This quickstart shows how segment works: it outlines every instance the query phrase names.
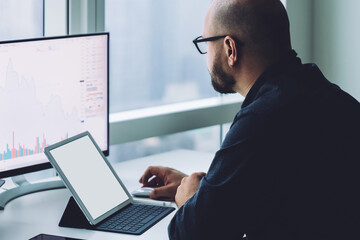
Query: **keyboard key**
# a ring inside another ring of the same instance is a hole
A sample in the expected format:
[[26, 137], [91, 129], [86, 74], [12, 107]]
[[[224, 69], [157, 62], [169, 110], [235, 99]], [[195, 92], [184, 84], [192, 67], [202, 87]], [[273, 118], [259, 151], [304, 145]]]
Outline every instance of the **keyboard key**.
[[153, 215], [151, 215], [141, 221], [142, 222], [139, 222], [144, 224], [148, 222], [154, 218], [156, 216]]
[[[153, 206], [147, 205], [131, 205], [125, 209], [112, 217], [112, 218], [100, 225], [99, 228], [103, 230], [119, 231], [120, 232], [140, 234], [142, 232], [147, 228], [147, 225], [150, 225], [160, 216], [166, 215], [165, 211], [168, 213], [173, 210], [166, 207]], [[140, 231], [139, 233], [139, 229], [143, 229]]]
[[130, 229], [130, 227], [129, 226], [125, 226], [122, 230], [126, 231]]

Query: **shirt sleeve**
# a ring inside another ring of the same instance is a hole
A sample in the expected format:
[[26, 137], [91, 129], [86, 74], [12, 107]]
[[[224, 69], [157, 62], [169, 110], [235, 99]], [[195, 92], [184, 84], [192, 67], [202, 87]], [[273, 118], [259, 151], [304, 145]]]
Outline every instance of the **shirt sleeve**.
[[[272, 211], [278, 200], [273, 197], [279, 195], [274, 193], [277, 189], [276, 185], [278, 175], [275, 170], [270, 170], [274, 165], [265, 157], [271, 155], [274, 149], [268, 142], [265, 132], [261, 131], [260, 125], [248, 118], [244, 118], [239, 120], [234, 124], [229, 132], [222, 148], [217, 152], [206, 176], [201, 180], [198, 191], [177, 212], [169, 225], [168, 230], [170, 239], [184, 239], [188, 240], [197, 239], [241, 239], [243, 235], [249, 231], [256, 232], [256, 228], [260, 227], [264, 224], [264, 220]], [[259, 129], [255, 132], [249, 132], [248, 129]], [[259, 128], [253, 128], [256, 126], [248, 126], [256, 124]]]

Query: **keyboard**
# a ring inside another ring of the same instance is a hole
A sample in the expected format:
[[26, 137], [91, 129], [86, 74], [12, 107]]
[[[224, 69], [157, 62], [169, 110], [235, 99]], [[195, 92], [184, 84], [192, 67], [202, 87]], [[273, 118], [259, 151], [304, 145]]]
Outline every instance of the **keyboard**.
[[99, 230], [140, 235], [156, 223], [173, 211], [176, 208], [170, 207], [157, 206], [149, 205], [135, 204], [131, 204], [124, 209], [120, 210], [120, 212], [116, 213], [98, 225], [94, 229]]

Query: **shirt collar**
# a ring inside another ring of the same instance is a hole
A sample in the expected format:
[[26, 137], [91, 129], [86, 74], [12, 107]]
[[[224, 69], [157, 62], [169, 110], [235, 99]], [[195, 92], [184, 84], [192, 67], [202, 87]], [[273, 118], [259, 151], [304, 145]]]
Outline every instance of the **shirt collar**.
[[270, 78], [272, 78], [281, 74], [293, 68], [302, 64], [300, 58], [297, 57], [297, 55], [296, 51], [292, 50], [290, 50], [290, 51], [283, 55], [279, 60], [264, 71], [251, 88], [246, 97], [242, 105], [242, 108], [245, 107], [253, 102], [256, 98], [258, 92], [262, 85]]

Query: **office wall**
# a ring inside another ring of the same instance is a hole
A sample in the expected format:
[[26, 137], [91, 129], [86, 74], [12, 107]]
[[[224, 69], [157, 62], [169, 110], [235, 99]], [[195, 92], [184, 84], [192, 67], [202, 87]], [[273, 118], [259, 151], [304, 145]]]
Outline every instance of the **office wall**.
[[304, 63], [311, 62], [313, 57], [312, 54], [312, 36], [313, 24], [312, 26], [313, 18], [313, 7], [312, 0], [286, 0], [286, 6], [290, 22], [290, 29], [292, 45], [293, 49], [297, 51], [298, 55]]
[[315, 62], [320, 68], [328, 79], [339, 86], [360, 101], [360, 61], [358, 57], [360, 54], [360, 27], [357, 26], [360, 21], [360, 13], [359, 15], [360, 4], [360, 0], [287, 0], [287, 9], [290, 21], [293, 47], [297, 51], [304, 62]]
[[360, 21], [360, 13], [359, 15], [360, 4], [360, 0], [314, 0], [314, 6], [313, 51], [313, 59], [323, 71], [326, 77], [333, 82], [337, 84], [343, 89], [360, 101], [360, 29], [359, 25]]

